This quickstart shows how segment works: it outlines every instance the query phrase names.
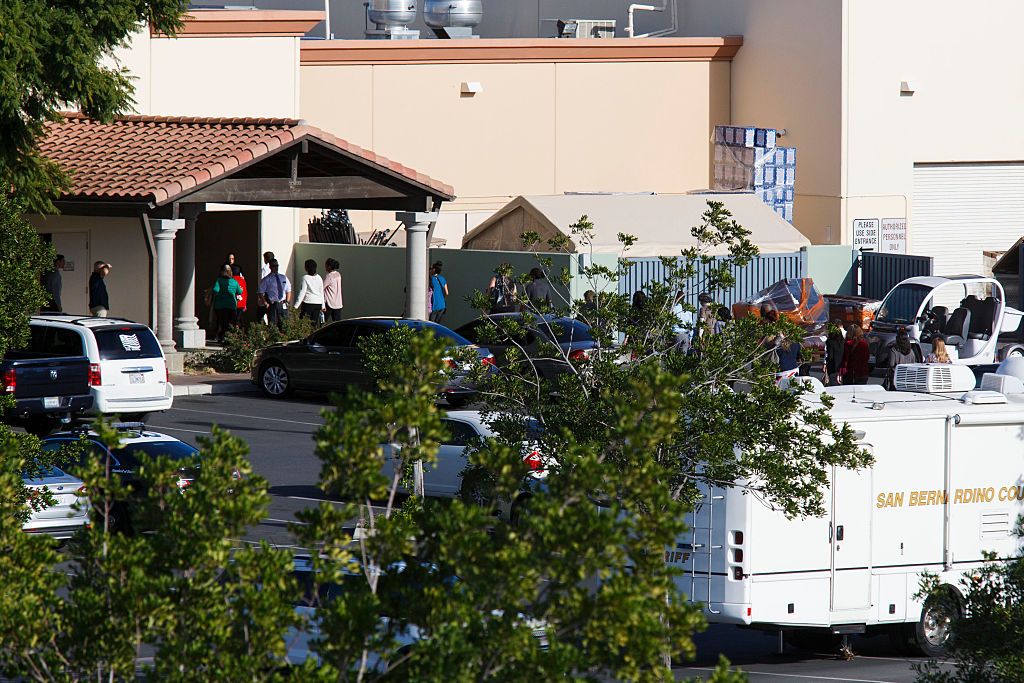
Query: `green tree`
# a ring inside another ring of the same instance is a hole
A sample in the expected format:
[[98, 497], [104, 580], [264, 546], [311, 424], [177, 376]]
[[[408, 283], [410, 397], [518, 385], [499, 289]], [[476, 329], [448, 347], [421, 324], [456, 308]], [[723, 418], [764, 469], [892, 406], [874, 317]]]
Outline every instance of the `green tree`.
[[[531, 485], [523, 450], [527, 415], [506, 413], [508, 436], [480, 441], [473, 453], [473, 464], [489, 473], [489, 495], [483, 499], [443, 501], [412, 497], [397, 508], [395, 495], [400, 486], [413, 487], [409, 469], [418, 460], [429, 468], [444, 434], [436, 401], [437, 384], [450, 351], [430, 334], [399, 329], [370, 340], [365, 350], [378, 376], [377, 392], [353, 392], [336, 404], [316, 438], [323, 465], [322, 484], [350, 504], [324, 504], [302, 516], [307, 525], [296, 529], [306, 545], [317, 550], [314, 561], [320, 583], [346, 585], [342, 598], [318, 604], [319, 636], [315, 646], [326, 667], [320, 673], [335, 680], [374, 680], [443, 681], [580, 679], [667, 680], [672, 673], [661, 665], [662, 652], [692, 652], [691, 633], [701, 624], [698, 612], [675, 598], [672, 569], [664, 562], [664, 550], [682, 531], [683, 506], [662, 483], [657, 463], [643, 455], [671, 436], [680, 399], [668, 374], [651, 365], [630, 387], [632, 393], [608, 415], [638, 466], [622, 470], [609, 467], [597, 451], [575, 443], [569, 434], [544, 480]], [[390, 454], [397, 458], [392, 477], [381, 472]], [[608, 499], [605, 506], [594, 503], [598, 492]], [[733, 680], [723, 669], [714, 680]]]
[[[935, 575], [925, 577], [919, 597], [925, 598], [925, 605], [939, 616], [937, 623], [940, 627], [947, 626], [951, 632], [947, 647], [952, 661], [940, 664], [932, 660], [918, 666], [918, 680], [922, 683], [1019, 683], [1024, 681], [1024, 606], [1024, 562], [1020, 557], [1000, 561], [994, 553], [987, 553], [984, 567], [961, 579], [957, 593], [944, 586]], [[1017, 538], [1024, 537], [1024, 520], [1018, 520]], [[944, 623], [946, 617], [950, 617], [948, 624]]]
[[21, 348], [28, 342], [30, 316], [39, 310], [47, 302], [47, 295], [40, 282], [41, 274], [52, 267], [54, 254], [51, 247], [43, 243], [35, 229], [22, 218], [22, 205], [7, 198], [0, 198], [0, 358], [9, 350]]
[[0, 5], [0, 185], [23, 202], [26, 209], [37, 212], [47, 212], [52, 209], [52, 198], [69, 183], [66, 172], [39, 154], [36, 145], [45, 132], [45, 123], [59, 120], [61, 110], [76, 109], [103, 121], [130, 109], [132, 88], [130, 74], [112, 64], [113, 51], [145, 21], [154, 30], [167, 34], [174, 34], [181, 25], [181, 17], [189, 5], [188, 0], [98, 0], [92, 3], [69, 0], [5, 0]]

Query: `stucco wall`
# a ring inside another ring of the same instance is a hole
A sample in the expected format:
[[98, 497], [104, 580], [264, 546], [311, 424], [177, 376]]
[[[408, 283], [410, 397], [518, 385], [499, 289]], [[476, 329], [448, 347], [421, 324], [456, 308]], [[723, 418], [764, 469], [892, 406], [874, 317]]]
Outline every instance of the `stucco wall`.
[[188, 37], [173, 39], [150, 36], [148, 30], [133, 35], [127, 46], [116, 51], [115, 56], [119, 64], [130, 71], [135, 85], [136, 113], [179, 116], [222, 116], [297, 117], [299, 106], [298, 60], [299, 38], [286, 36]]
[[[493, 212], [519, 194], [548, 194], [569, 191], [638, 191], [681, 192], [709, 187], [709, 142], [713, 124], [728, 121], [729, 62], [642, 62], [450, 64], [304, 64], [301, 69], [301, 115], [311, 123], [455, 186], [458, 200], [445, 208], [450, 211]], [[436, 234], [455, 244], [465, 232], [464, 222], [454, 221], [440, 225]], [[360, 229], [393, 225], [393, 215], [382, 212], [370, 221], [356, 221]], [[462, 81], [481, 82], [484, 91], [471, 97], [459, 93]]]
[[[839, 242], [841, 235], [843, 100], [843, 0], [681, 0], [682, 16], [680, 36], [743, 34], [744, 46], [733, 59], [731, 86], [731, 123], [739, 125], [753, 125], [787, 130], [779, 144], [798, 148], [795, 215], [795, 226], [816, 243]], [[864, 48], [874, 47], [874, 40]]]
[[[30, 216], [29, 220], [40, 233], [86, 233], [88, 242], [87, 255], [84, 261], [80, 257], [76, 259], [75, 268], [91, 272], [93, 262], [103, 260], [112, 264], [112, 268], [106, 279], [110, 303], [110, 315], [126, 318], [147, 324], [151, 324], [150, 317], [149, 260], [140, 220], [133, 218], [61, 216]], [[67, 312], [89, 314], [84, 305], [78, 311], [72, 306], [75, 296], [66, 285], [62, 297]], [[85, 302], [85, 297], [79, 292], [79, 300]], [[65, 284], [70, 278], [64, 275]]]
[[[847, 231], [853, 219], [886, 215], [908, 217], [911, 246], [913, 242], [913, 166], [915, 162], [1024, 161], [1024, 138], [1010, 121], [1024, 109], [1024, 84], [1019, 75], [1024, 65], [1024, 55], [1019, 48], [1019, 27], [1024, 20], [1024, 4], [1010, 0], [994, 0], [976, 8], [949, 0], [888, 2], [879, 0], [857, 0], [849, 4], [849, 120], [847, 157], [848, 175]], [[900, 95], [900, 81], [909, 81], [917, 89], [912, 96]]]

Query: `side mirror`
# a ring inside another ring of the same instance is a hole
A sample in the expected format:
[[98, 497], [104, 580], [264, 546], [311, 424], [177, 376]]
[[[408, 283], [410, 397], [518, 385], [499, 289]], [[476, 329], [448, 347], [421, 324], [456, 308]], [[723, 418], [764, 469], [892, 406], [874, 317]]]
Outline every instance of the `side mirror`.
[[314, 341], [307, 339], [305, 343], [311, 351], [322, 353], [326, 351], [326, 347]]

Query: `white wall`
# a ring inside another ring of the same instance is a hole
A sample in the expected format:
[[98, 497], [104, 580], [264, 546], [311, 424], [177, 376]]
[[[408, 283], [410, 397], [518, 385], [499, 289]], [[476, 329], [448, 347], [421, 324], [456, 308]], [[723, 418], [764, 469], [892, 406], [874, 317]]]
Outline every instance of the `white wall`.
[[[897, 2], [878, 0], [849, 1], [849, 115], [847, 151], [847, 227], [856, 218], [879, 217], [880, 212], [908, 217], [911, 243], [913, 239], [913, 167], [915, 162], [1024, 161], [1024, 137], [1016, 121], [1024, 108], [1024, 53], [1020, 48], [1020, 27], [1024, 21], [1024, 5], [1017, 0], [992, 0], [981, 7], [945, 0], [904, 0]], [[902, 80], [911, 81], [917, 89], [912, 96], [900, 96], [899, 87]]]

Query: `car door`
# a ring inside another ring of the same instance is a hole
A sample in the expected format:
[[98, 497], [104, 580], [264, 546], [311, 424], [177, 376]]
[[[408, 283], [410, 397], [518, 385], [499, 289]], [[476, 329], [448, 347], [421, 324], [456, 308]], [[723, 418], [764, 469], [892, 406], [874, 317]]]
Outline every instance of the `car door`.
[[448, 433], [439, 448], [436, 463], [424, 468], [424, 486], [426, 495], [440, 497], [453, 497], [457, 495], [461, 486], [462, 473], [467, 464], [467, 446], [480, 435], [473, 423], [445, 417], [442, 421]]
[[296, 352], [293, 374], [297, 377], [300, 386], [321, 391], [337, 391], [350, 381], [347, 379], [349, 372], [348, 367], [351, 363], [351, 340], [354, 327], [352, 323], [343, 321], [330, 324], [315, 332], [303, 342], [303, 348]]
[[346, 383], [350, 384], [367, 385], [371, 384], [373, 380], [366, 366], [364, 355], [359, 345], [369, 337], [386, 333], [389, 328], [386, 324], [376, 325], [363, 323], [356, 326], [348, 346], [340, 351], [339, 355], [341, 359]]

